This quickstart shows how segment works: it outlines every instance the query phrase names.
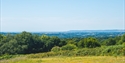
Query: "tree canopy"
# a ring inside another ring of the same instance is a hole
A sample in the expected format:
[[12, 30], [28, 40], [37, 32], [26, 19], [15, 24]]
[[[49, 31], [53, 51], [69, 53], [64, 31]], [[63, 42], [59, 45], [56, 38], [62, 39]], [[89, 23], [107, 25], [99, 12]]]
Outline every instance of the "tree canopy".
[[[100, 39], [92, 37], [84, 38], [67, 38], [65, 39], [59, 38], [55, 36], [39, 35], [33, 34], [29, 32], [23, 31], [24, 32], [14, 35], [7, 33], [9, 34], [5, 35], [0, 34], [0, 55], [5, 54], [27, 54], [31, 53], [46, 52], [53, 50], [53, 51], [57, 51], [61, 49], [62, 50], [71, 50], [83, 48], [92, 48], [101, 47], [103, 45], [103, 46], [106, 45], [104, 46], [117, 45], [121, 45], [123, 44], [124, 46], [125, 42], [125, 34], [121, 36], [118, 36], [114, 38], [103, 39], [103, 38], [101, 39], [105, 41], [101, 42], [99, 41]], [[102, 42], [103, 44], [101, 44]]]

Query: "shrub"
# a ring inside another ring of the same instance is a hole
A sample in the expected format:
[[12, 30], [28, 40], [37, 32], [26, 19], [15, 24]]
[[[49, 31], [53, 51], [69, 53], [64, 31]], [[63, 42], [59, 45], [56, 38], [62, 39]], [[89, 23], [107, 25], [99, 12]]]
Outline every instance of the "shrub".
[[12, 55], [5, 54], [0, 56], [0, 60], [5, 59], [9, 59], [14, 57], [16, 56]]
[[68, 44], [66, 45], [61, 47], [61, 50], [73, 50], [77, 49], [76, 45], [72, 44]]
[[56, 46], [51, 49], [52, 52], [56, 52], [60, 51], [60, 47], [58, 46]]
[[124, 50], [122, 49], [124, 49], [123, 45], [117, 45], [113, 46], [109, 46], [105, 48], [102, 52], [103, 55], [110, 56], [116, 55], [119, 56], [120, 55], [124, 55]]

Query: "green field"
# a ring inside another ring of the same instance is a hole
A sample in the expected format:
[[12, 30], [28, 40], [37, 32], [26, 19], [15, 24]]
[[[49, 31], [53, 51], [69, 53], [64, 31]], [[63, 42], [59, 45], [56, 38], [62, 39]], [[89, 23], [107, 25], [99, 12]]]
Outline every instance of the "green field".
[[21, 56], [9, 59], [4, 60], [6, 59], [0, 60], [0, 63], [125, 63], [125, 57], [121, 56], [123, 57], [120, 56], [118, 57], [112, 56], [87, 56], [79, 57], [81, 56], [76, 57], [72, 57], [60, 56], [51, 57], [39, 58], [28, 58], [26, 54], [26, 56]]

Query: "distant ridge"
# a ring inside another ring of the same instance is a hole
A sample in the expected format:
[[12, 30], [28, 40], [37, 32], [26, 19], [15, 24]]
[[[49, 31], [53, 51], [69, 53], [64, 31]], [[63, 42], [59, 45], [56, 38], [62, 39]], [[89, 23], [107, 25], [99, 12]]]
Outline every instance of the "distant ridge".
[[71, 30], [67, 32], [125, 32], [125, 30], [119, 30], [115, 29], [113, 30]]

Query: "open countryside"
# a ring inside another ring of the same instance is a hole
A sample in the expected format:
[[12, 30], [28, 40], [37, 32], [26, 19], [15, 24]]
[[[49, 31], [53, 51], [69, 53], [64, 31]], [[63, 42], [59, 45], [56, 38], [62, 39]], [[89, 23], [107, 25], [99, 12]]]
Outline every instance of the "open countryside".
[[0, 0], [0, 63], [125, 63], [125, 0]]
[[[1, 44], [0, 51], [0, 62], [3, 63], [31, 63], [29, 62], [38, 63], [56, 63], [60, 62], [71, 63], [80, 63], [78, 62], [87, 63], [99, 63], [97, 62], [106, 63], [111, 63], [109, 62], [117, 63], [122, 62], [120, 63], [125, 63], [125, 36], [124, 32], [122, 35], [121, 32], [117, 32], [118, 33], [118, 36], [106, 37], [108, 36], [103, 34], [110, 34], [110, 32], [106, 32], [102, 34], [104, 36], [100, 38], [101, 34], [97, 35], [96, 34], [96, 39], [93, 35], [93, 37], [85, 37], [81, 38], [77, 37], [67, 38], [59, 38], [56, 36], [48, 36], [44, 34], [43, 35], [33, 34], [29, 32], [23, 31], [24, 32], [13, 34], [14, 33], [10, 34], [6, 33], [0, 34], [1, 41], [0, 46]], [[100, 33], [98, 32], [92, 32], [95, 33]], [[120, 37], [119, 34], [121, 34]], [[115, 31], [114, 33], [116, 33]]]

